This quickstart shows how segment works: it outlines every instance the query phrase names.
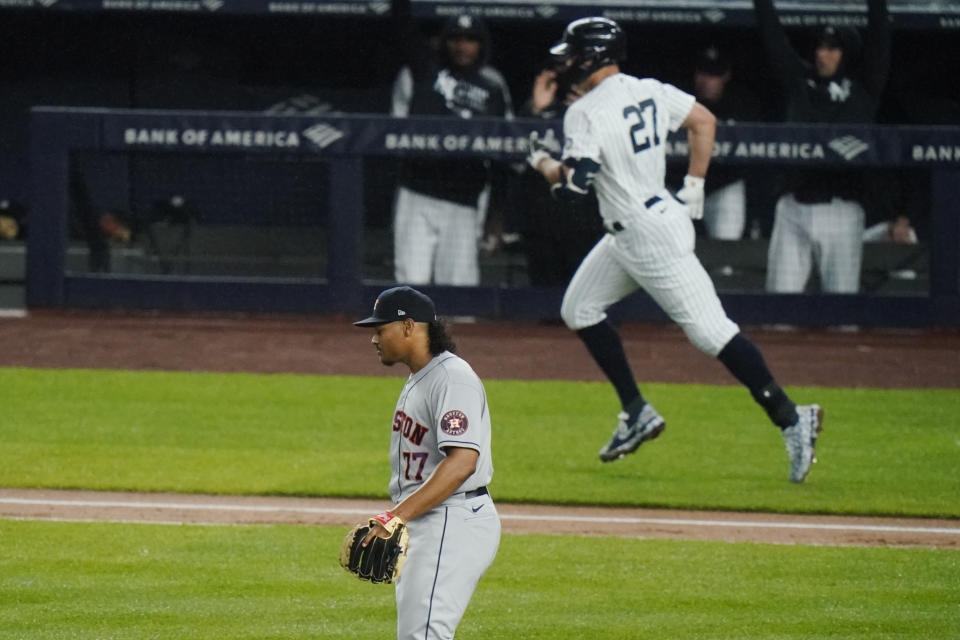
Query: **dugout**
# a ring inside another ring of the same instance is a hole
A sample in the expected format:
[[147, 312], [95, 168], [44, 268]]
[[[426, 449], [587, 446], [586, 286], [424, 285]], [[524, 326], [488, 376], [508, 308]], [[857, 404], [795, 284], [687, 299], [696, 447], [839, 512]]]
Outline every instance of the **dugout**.
[[[366, 187], [380, 161], [421, 153], [447, 157], [482, 156], [504, 162], [523, 161], [529, 132], [546, 124], [527, 120], [420, 118], [397, 119], [380, 116], [287, 116], [256, 113], [37, 108], [31, 112], [31, 195], [27, 269], [27, 301], [33, 307], [53, 307], [320, 313], [355, 313], [364, 309], [368, 300], [391, 282], [381, 263], [384, 227], [370, 211], [382, 194]], [[747, 284], [717, 283], [726, 308], [739, 322], [811, 325], [957, 326], [960, 322], [960, 219], [955, 204], [960, 198], [960, 129], [941, 127], [852, 127], [743, 124], [719, 129], [715, 162], [756, 164], [766, 167], [843, 165], [871, 171], [900, 167], [929, 175], [929, 241], [920, 245], [868, 247], [865, 267], [885, 273], [912, 268], [911, 290], [878, 287], [861, 295], [769, 295]], [[102, 188], [124, 194], [131, 209], [150, 212], [139, 225], [140, 243], [111, 258], [110, 269], [70, 261], [70, 223], [82, 206], [72, 182], [78, 171], [88, 179], [99, 171]], [[518, 264], [486, 265], [489, 274], [499, 273], [480, 287], [426, 289], [446, 301], [446, 314], [505, 318], [556, 319], [562, 289], [525, 286]], [[760, 268], [764, 241], [747, 238], [732, 244], [700, 243], [705, 265], [736, 264], [741, 270]], [[625, 300], [615, 311], [624, 319], [661, 321], [663, 313], [643, 295]], [[685, 147], [680, 139], [671, 146], [674, 161], [685, 158]], [[168, 199], [182, 198], [179, 212]]]
[[[0, 7], [0, 89], [0, 200], [10, 196], [29, 209], [29, 237], [0, 244], [0, 282], [28, 282], [30, 306], [317, 312], [349, 310], [390, 280], [390, 210], [395, 164], [416, 149], [389, 148], [387, 134], [406, 131], [423, 137], [474, 136], [520, 140], [534, 123], [399, 123], [370, 113], [386, 113], [394, 63], [386, 2], [331, 3], [219, 0], [170, 3], [24, 0]], [[726, 139], [757, 148], [744, 156], [717, 157], [717, 163], [739, 163], [765, 177], [792, 163], [847, 162], [879, 177], [908, 175], [921, 194], [921, 244], [914, 246], [867, 245], [861, 296], [817, 296], [815, 283], [805, 297], [768, 296], [762, 290], [766, 234], [734, 242], [699, 239], [698, 251], [712, 273], [730, 314], [743, 323], [957, 325], [957, 223], [948, 203], [956, 200], [957, 122], [935, 111], [957, 88], [938, 79], [955, 75], [956, 60], [937, 55], [954, 44], [960, 9], [950, 2], [924, 8], [905, 0], [890, 0], [895, 39], [893, 68], [879, 128], [832, 131], [758, 124], [721, 130]], [[695, 44], [711, 38], [737, 45], [745, 79], [761, 90], [766, 83], [750, 9], [738, 0], [586, 3], [476, 1], [457, 4], [489, 19], [495, 40], [494, 64], [504, 71], [517, 103], [525, 98], [543, 52], [566, 21], [585, 12], [614, 11], [631, 38], [629, 71], [679, 83]], [[483, 287], [439, 292], [458, 315], [555, 319], [561, 291], [527, 288], [523, 260], [513, 252], [482, 253]], [[837, 20], [856, 25], [864, 16], [851, 4], [825, 9], [823, 3], [790, 3], [782, 17], [794, 27]], [[104, 212], [130, 225], [133, 243], [108, 242], [98, 235]], [[414, 12], [428, 35], [450, 3], [414, 0]], [[615, 310], [625, 318], [660, 319], [659, 311], [640, 295]], [[844, 161], [829, 145], [849, 135], [870, 149]], [[217, 144], [188, 135], [188, 131], [229, 131]], [[516, 150], [494, 149], [492, 157], [509, 163], [523, 160]], [[825, 149], [820, 159], [802, 157], [812, 140]], [[149, 131], [144, 141], [125, 141], [126, 129]], [[296, 131], [299, 145], [292, 147], [277, 132]], [[904, 123], [935, 122], [948, 127], [903, 127]], [[786, 145], [786, 153], [763, 151], [771, 145]], [[465, 150], [443, 149], [452, 159]]]

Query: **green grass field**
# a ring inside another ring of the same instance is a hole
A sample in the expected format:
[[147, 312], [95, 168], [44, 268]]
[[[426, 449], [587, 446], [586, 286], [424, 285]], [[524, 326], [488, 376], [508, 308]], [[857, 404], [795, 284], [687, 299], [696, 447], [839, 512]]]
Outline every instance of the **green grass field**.
[[[491, 487], [497, 500], [960, 517], [960, 390], [789, 389], [798, 401], [824, 404], [828, 419], [817, 451], [821, 461], [802, 486], [788, 483], [786, 455], [779, 435], [740, 387], [644, 384], [645, 393], [668, 418], [667, 433], [625, 460], [603, 466], [595, 453], [609, 435], [615, 398], [605, 383], [486, 381], [494, 425], [495, 480]], [[745, 639], [856, 638], [911, 640], [960, 637], [960, 552], [924, 549], [816, 547], [555, 536], [505, 536], [495, 564], [484, 578], [458, 631], [457, 639], [570, 638]], [[4, 401], [0, 426], [0, 486], [385, 497], [387, 429], [401, 378], [0, 369]], [[344, 531], [335, 527], [259, 526], [185, 526], [0, 520], [0, 638], [46, 639], [237, 638], [390, 638], [395, 618], [392, 588], [359, 582], [341, 569], [334, 558]]]
[[[595, 454], [611, 433], [616, 400], [608, 384], [594, 383], [496, 381], [486, 381], [494, 428], [495, 494], [499, 501], [534, 501], [811, 512], [960, 517], [960, 390], [791, 389], [798, 402], [817, 401], [827, 409], [825, 429], [818, 446], [819, 462], [804, 485], [789, 484], [782, 438], [742, 388], [734, 386], [644, 384], [645, 394], [668, 419], [665, 434], [619, 462], [601, 465]], [[388, 428], [401, 378], [0, 369], [0, 386], [6, 398], [0, 430], [0, 486], [232, 493], [386, 497]]]
[[[957, 577], [960, 573], [960, 553], [919, 549], [826, 548], [698, 542], [508, 535], [503, 538], [497, 559], [480, 584], [456, 638], [494, 640], [611, 638], [796, 640], [802, 638], [943, 639], [960, 636]], [[214, 527], [91, 523], [0, 522], [0, 637], [36, 640], [109, 638], [113, 640], [156, 638], [384, 639], [393, 635], [395, 616], [392, 587], [362, 583], [333, 562], [344, 531], [325, 527], [270, 526]]]

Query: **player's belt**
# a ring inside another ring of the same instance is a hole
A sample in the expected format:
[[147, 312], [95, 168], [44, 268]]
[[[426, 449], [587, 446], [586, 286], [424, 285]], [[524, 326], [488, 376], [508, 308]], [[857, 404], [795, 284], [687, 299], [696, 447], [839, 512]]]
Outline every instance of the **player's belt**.
[[488, 490], [486, 486], [483, 486], [471, 491], [464, 492], [464, 497], [467, 499], [473, 498], [488, 494]]
[[[605, 229], [608, 233], [615, 234], [623, 230], [627, 227], [618, 221], [613, 221], [615, 222], [605, 224]], [[663, 199], [660, 196], [656, 195], [651, 197], [644, 202], [644, 206], [648, 209], [658, 203]]]

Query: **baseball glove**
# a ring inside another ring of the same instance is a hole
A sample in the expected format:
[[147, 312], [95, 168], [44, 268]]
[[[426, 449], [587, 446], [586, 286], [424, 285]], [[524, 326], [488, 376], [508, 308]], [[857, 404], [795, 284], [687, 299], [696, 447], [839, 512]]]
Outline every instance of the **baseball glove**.
[[[340, 549], [340, 565], [361, 579], [376, 583], [392, 583], [397, 580], [406, 558], [408, 534], [405, 524], [401, 519], [386, 511], [369, 519], [368, 523], [356, 525], [345, 537]], [[375, 535], [366, 546], [362, 545], [364, 539], [376, 524], [383, 526], [390, 535], [387, 539]]]

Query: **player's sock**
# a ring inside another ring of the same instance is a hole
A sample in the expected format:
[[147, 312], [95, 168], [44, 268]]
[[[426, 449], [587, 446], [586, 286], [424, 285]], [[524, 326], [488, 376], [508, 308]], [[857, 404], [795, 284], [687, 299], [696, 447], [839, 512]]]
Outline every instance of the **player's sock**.
[[775, 381], [760, 351], [753, 342], [740, 332], [721, 350], [717, 357], [738, 380], [748, 388], [753, 398], [763, 408], [774, 423], [782, 429], [793, 425], [797, 420], [796, 406]]
[[797, 422], [798, 416], [795, 403], [791, 400], [775, 381], [773, 381], [754, 395], [754, 399], [763, 407], [772, 421], [782, 429], [792, 426]]
[[624, 409], [633, 418], [637, 415], [645, 402], [638, 388], [625, 354], [620, 337], [608, 320], [604, 320], [599, 323], [576, 331], [577, 334], [584, 343], [592, 357], [613, 385]]

